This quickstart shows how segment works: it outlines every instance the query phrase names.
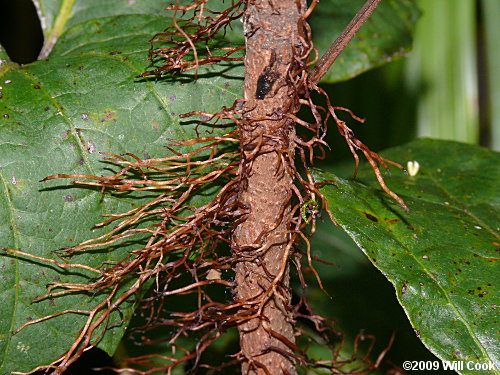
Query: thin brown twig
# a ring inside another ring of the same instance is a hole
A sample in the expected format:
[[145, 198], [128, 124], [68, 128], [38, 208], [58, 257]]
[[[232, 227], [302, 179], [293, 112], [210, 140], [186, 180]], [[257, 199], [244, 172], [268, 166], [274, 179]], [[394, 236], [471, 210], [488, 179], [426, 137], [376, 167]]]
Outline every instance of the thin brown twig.
[[311, 81], [317, 83], [320, 81], [340, 54], [346, 47], [364, 23], [366, 22], [381, 0], [368, 0], [339, 36], [321, 58], [319, 62], [309, 74]]

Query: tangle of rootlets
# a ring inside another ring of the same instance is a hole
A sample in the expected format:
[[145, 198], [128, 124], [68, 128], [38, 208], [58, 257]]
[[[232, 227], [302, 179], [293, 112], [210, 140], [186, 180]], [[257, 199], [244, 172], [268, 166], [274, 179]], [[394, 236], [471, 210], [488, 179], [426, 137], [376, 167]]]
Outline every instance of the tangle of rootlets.
[[[229, 251], [220, 249], [229, 243], [232, 231], [244, 218], [249, 209], [239, 203], [237, 197], [245, 175], [237, 173], [240, 162], [249, 165], [260, 151], [259, 144], [249, 152], [238, 148], [240, 131], [256, 125], [245, 117], [244, 100], [237, 100], [231, 108], [224, 108], [217, 113], [191, 112], [180, 117], [201, 116], [207, 119], [199, 123], [230, 121], [237, 125], [236, 129], [224, 135], [209, 135], [184, 141], [172, 140], [173, 144], [167, 147], [173, 155], [167, 157], [143, 160], [132, 154], [118, 155], [105, 153], [107, 159], [123, 167], [118, 173], [102, 177], [82, 174], [58, 174], [47, 177], [43, 181], [64, 178], [79, 179], [72, 183], [117, 191], [157, 191], [158, 195], [147, 204], [124, 213], [111, 215], [96, 227], [117, 223], [108, 233], [61, 251], [63, 257], [114, 245], [138, 235], [150, 237], [144, 246], [132, 251], [122, 260], [98, 268], [40, 257], [14, 250], [9, 252], [48, 262], [64, 268], [84, 269], [95, 274], [93, 281], [86, 284], [52, 282], [45, 298], [84, 292], [93, 293], [105, 291], [107, 297], [91, 311], [82, 312], [88, 315], [85, 325], [69, 350], [51, 365], [37, 368], [61, 373], [83, 353], [84, 349], [94, 345], [109, 326], [110, 314], [124, 302], [134, 300], [146, 283], [153, 280], [155, 284], [140, 302], [138, 309], [145, 323], [134, 329], [132, 335], [141, 345], [158, 342], [147, 338], [147, 332], [162, 326], [172, 326], [172, 334], [163, 354], [129, 358], [126, 365], [148, 369], [135, 372], [146, 374], [162, 369], [168, 372], [177, 366], [188, 361], [194, 366], [211, 367], [198, 362], [202, 352], [223, 333], [250, 318], [265, 301], [253, 300], [255, 309], [241, 309], [243, 302], [235, 300], [221, 301], [211, 295], [216, 285], [231, 291], [234, 286], [227, 276], [237, 260]], [[308, 72], [317, 60], [311, 58], [313, 51], [318, 56], [311, 40], [309, 27], [305, 19], [316, 5], [314, 1], [302, 20], [303, 38], [295, 55], [296, 73], [288, 75], [290, 102], [285, 105], [279, 123], [284, 124], [290, 120], [310, 131], [310, 138], [298, 134], [293, 140], [302, 166], [301, 172], [283, 155], [282, 162], [295, 176], [293, 216], [291, 224], [292, 240], [305, 242], [305, 252], [296, 247], [291, 259], [303, 288], [299, 302], [294, 307], [294, 316], [305, 321], [329, 342], [338, 342], [340, 336], [326, 320], [313, 313], [305, 297], [306, 284], [301, 270], [302, 256], [307, 259], [308, 269], [314, 273], [321, 287], [321, 282], [313, 266], [308, 237], [314, 233], [319, 207], [329, 210], [310, 171], [314, 158], [324, 156], [325, 137], [328, 121], [332, 116], [340, 134], [344, 137], [356, 161], [356, 171], [360, 162], [356, 151], [361, 151], [370, 163], [382, 188], [404, 207], [402, 200], [385, 186], [379, 167], [389, 164], [402, 167], [369, 150], [337, 116], [336, 111], [347, 111], [356, 121], [364, 122], [347, 109], [332, 106], [325, 91], [309, 78]], [[230, 22], [241, 17], [247, 1], [234, 1], [224, 12], [213, 12], [205, 7], [206, 0], [198, 0], [186, 6], [173, 6], [168, 9], [175, 12], [173, 25], [153, 38], [152, 44], [167, 43], [167, 47], [151, 48], [151, 60], [164, 59], [164, 63], [160, 68], [144, 73], [142, 77], [162, 75], [173, 70], [181, 71], [198, 70], [199, 66], [225, 61], [243, 61], [236, 53], [245, 47], [208, 48], [216, 33], [224, 32]], [[165, 317], [165, 298], [175, 295], [193, 295], [197, 310], [189, 312], [172, 312]], [[335, 367], [337, 371], [350, 360], [336, 361], [341, 345], [332, 350], [334, 361], [312, 361], [301, 349], [294, 345], [298, 364], [321, 368]], [[211, 202], [201, 207], [191, 205], [189, 200], [207, 186], [223, 186]], [[197, 335], [195, 350], [188, 350], [177, 344], [177, 339], [188, 334]], [[295, 115], [302, 106], [307, 106], [316, 122], [306, 122]], [[66, 310], [57, 314], [28, 322], [16, 331], [59, 315], [83, 311]], [[318, 92], [325, 100], [326, 106], [315, 105], [310, 92]], [[366, 354], [363, 358], [364, 365], [355, 370], [359, 373], [374, 367]], [[130, 276], [134, 275], [134, 283], [125, 291], [118, 289]], [[179, 21], [177, 13], [194, 12], [191, 18]], [[145, 227], [138, 225], [147, 218], [153, 218], [156, 224]], [[218, 369], [239, 362], [236, 354], [232, 360], [220, 365]], [[355, 344], [355, 353], [359, 342], [373, 337], [359, 336]], [[297, 331], [306, 335], [308, 330], [297, 325]]]

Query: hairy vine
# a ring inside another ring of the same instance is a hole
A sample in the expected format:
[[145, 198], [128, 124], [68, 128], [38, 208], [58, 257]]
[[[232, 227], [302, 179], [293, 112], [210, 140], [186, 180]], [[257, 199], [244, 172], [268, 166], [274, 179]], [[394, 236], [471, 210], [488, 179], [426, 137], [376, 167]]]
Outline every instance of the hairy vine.
[[[221, 13], [207, 9], [207, 0], [198, 0], [186, 5], [169, 6], [168, 10], [174, 13], [173, 25], [153, 38], [149, 57], [156, 67], [141, 75], [141, 79], [163, 76], [173, 71], [197, 70], [202, 65], [244, 60], [237, 53], [245, 48], [245, 97], [216, 113], [190, 112], [181, 117], [203, 117], [202, 123], [216, 125], [221, 121], [234, 123], [236, 128], [224, 135], [205, 135], [189, 140], [172, 140], [167, 157], [144, 160], [133, 154], [105, 154], [107, 159], [122, 168], [116, 173], [105, 176], [55, 174], [41, 181], [69, 178], [76, 184], [112, 191], [153, 191], [158, 193], [149, 203], [126, 212], [111, 215], [96, 226], [116, 224], [110, 232], [59, 252], [61, 261], [35, 256], [16, 250], [6, 250], [12, 254], [34, 258], [65, 268], [85, 269], [95, 275], [88, 284], [53, 282], [44, 298], [73, 293], [103, 292], [108, 296], [90, 311], [68, 310], [27, 323], [18, 329], [64, 314], [86, 314], [87, 321], [69, 350], [51, 364], [33, 369], [60, 375], [86, 350], [96, 344], [110, 323], [110, 316], [124, 302], [136, 299], [145, 324], [134, 329], [133, 335], [139, 335], [143, 344], [154, 343], [146, 335], [159, 327], [169, 326], [173, 332], [167, 343], [171, 353], [128, 358], [119, 371], [133, 371], [138, 374], [150, 374], [161, 370], [167, 373], [189, 361], [194, 368], [211, 368], [200, 359], [206, 348], [228, 330], [237, 328], [240, 336], [240, 351], [217, 369], [241, 363], [243, 374], [297, 374], [297, 367], [326, 369], [345, 374], [343, 367], [358, 358], [338, 359], [342, 338], [330, 322], [314, 313], [307, 300], [303, 267], [314, 273], [320, 286], [321, 281], [314, 267], [308, 238], [314, 233], [320, 210], [330, 211], [311, 170], [315, 158], [321, 158], [328, 146], [324, 140], [328, 125], [332, 120], [354, 156], [357, 170], [360, 151], [369, 162], [382, 188], [405, 208], [404, 202], [386, 186], [380, 168], [398, 164], [381, 157], [363, 144], [336, 114], [345, 111], [356, 121], [364, 121], [345, 108], [332, 106], [326, 92], [317, 84], [332, 60], [318, 59], [307, 20], [317, 3], [292, 0], [234, 0]], [[146, 235], [148, 241], [118, 262], [95, 268], [69, 262], [67, 256], [120, 244], [124, 240]], [[312, 340], [311, 329], [332, 347], [332, 360], [312, 360], [296, 340], [301, 335]], [[247, 46], [221, 46], [216, 37], [238, 18], [243, 20]], [[174, 295], [192, 296], [196, 302], [195, 311], [173, 311], [166, 317], [163, 312], [167, 299]], [[209, 186], [219, 186], [219, 192], [211, 202], [201, 207], [194, 206], [190, 200]], [[291, 302], [290, 276], [298, 278], [303, 291], [298, 301]], [[377, 367], [386, 351], [373, 364], [366, 355], [362, 359], [363, 365], [348, 372], [361, 373]], [[191, 351], [178, 344], [178, 339], [187, 335], [197, 337], [196, 347]], [[379, 1], [368, 1], [372, 8], [363, 10], [365, 17], [355, 19], [356, 26], [362, 24]], [[297, 115], [304, 106], [311, 112], [314, 122], [306, 122]], [[213, 295], [215, 290], [230, 291], [232, 299], [223, 301]], [[315, 104], [312, 92], [320, 93], [327, 105]], [[361, 341], [373, 341], [372, 337], [361, 335], [355, 341], [355, 354]], [[145, 218], [154, 218], [155, 225], [141, 226]], [[295, 126], [304, 127], [306, 134], [296, 131]], [[143, 296], [144, 289], [152, 282], [153, 287]], [[178, 14], [188, 14], [189, 18], [181, 19]], [[344, 42], [353, 35], [344, 34]]]

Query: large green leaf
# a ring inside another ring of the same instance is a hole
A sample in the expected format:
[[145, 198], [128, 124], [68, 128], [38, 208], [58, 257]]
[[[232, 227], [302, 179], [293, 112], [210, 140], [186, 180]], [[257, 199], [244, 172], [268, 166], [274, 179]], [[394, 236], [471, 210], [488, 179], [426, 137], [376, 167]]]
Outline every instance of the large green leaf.
[[[379, 270], [384, 274], [395, 287], [397, 297], [416, 332], [425, 345], [441, 359], [486, 364], [499, 364], [500, 356], [497, 320], [500, 301], [498, 282], [499, 218], [500, 154], [475, 146], [451, 142], [424, 139], [387, 151], [383, 156], [404, 164], [415, 159], [421, 165], [417, 176], [408, 176], [398, 172], [385, 179], [389, 187], [402, 197], [410, 209], [408, 214], [380, 189], [369, 167], [360, 170], [358, 180], [344, 180], [325, 172], [318, 172], [318, 177], [334, 181], [322, 188], [334, 217]], [[481, 371], [467, 369], [465, 365], [462, 374], [494, 374], [499, 370]]]
[[[321, 81], [330, 83], [346, 80], [356, 76], [366, 71], [388, 63], [394, 60], [405, 56], [411, 50], [415, 26], [420, 14], [415, 0], [383, 0], [366, 23], [342, 53]], [[327, 50], [361, 8], [366, 0], [321, 0], [308, 20], [311, 26], [314, 45], [318, 49], [320, 57]], [[240, 44], [244, 43], [242, 22], [234, 22], [226, 35], [227, 39]], [[213, 4], [212, 9], [222, 11], [227, 5], [222, 2]], [[190, 2], [190, 0], [181, 0], [181, 5]]]
[[[231, 105], [236, 98], [241, 96], [243, 70], [241, 65], [231, 66], [222, 65], [200, 68], [198, 80], [187, 74], [181, 80], [138, 80], [133, 78], [148, 68], [147, 56], [148, 40], [170, 22], [157, 0], [129, 1], [75, 1], [39, 1], [39, 9], [44, 18], [44, 35], [53, 35], [57, 40], [48, 59], [20, 67], [9, 62], [5, 54], [1, 52], [0, 87], [0, 248], [21, 249], [34, 255], [58, 259], [51, 252], [94, 237], [109, 229], [94, 229], [92, 225], [101, 221], [101, 214], [123, 212], [144, 202], [145, 195], [103, 195], [98, 191], [69, 186], [67, 181], [56, 180], [41, 184], [38, 180], [56, 173], [78, 173], [102, 175], [117, 167], [102, 161], [101, 151], [119, 154], [129, 152], [144, 158], [166, 156], [168, 139], [186, 139], [195, 136], [193, 125], [180, 120], [177, 115], [194, 110], [218, 111], [222, 105]], [[0, 260], [0, 277], [2, 281], [0, 312], [0, 374], [9, 371], [27, 371], [38, 365], [48, 364], [68, 349], [81, 328], [85, 315], [68, 314], [30, 326], [11, 337], [12, 332], [28, 321], [69, 309], [87, 310], [95, 306], [104, 297], [99, 295], [71, 295], [35, 302], [36, 297], [46, 294], [46, 284], [52, 281], [85, 282], [90, 273], [64, 271], [54, 266], [20, 257], [2, 256]], [[106, 331], [98, 346], [112, 354], [123, 333], [134, 307], [132, 303], [121, 308], [122, 316], [115, 314], [110, 321], [113, 328]], [[92, 252], [75, 257], [70, 261], [96, 267], [104, 261], [120, 259], [135, 246], [132, 242], [108, 251]], [[206, 202], [211, 196], [199, 197], [200, 203]]]
[[[327, 74], [323, 77], [323, 81], [328, 82], [342, 81], [353, 77], [365, 71], [406, 55], [411, 48], [413, 30], [419, 13], [415, 0], [383, 0], [362, 28], [341, 54]], [[330, 46], [364, 4], [366, 0], [327, 0], [319, 2], [309, 21], [312, 27], [314, 44], [319, 50], [321, 56]]]

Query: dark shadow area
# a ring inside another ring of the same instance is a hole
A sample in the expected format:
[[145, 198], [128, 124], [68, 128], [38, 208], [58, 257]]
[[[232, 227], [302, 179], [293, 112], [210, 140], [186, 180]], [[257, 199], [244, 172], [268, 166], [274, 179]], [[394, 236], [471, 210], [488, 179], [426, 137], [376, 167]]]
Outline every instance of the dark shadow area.
[[[415, 138], [416, 130], [416, 111], [417, 99], [414, 93], [410, 93], [403, 80], [404, 60], [399, 60], [383, 67], [369, 71], [351, 80], [334, 84], [323, 84], [322, 87], [328, 92], [332, 105], [348, 108], [356, 115], [367, 120], [362, 124], [357, 122], [346, 113], [341, 111], [336, 111], [338, 115], [353, 131], [357, 138], [372, 150], [377, 152], [381, 150], [408, 142]], [[318, 161], [316, 166], [321, 168], [346, 159], [352, 161], [352, 157], [344, 139], [338, 134], [335, 123], [330, 119], [326, 140], [332, 150], [327, 155], [326, 161]], [[364, 157], [360, 153], [360, 161], [364, 161]], [[317, 98], [319, 103], [323, 102], [321, 98]]]
[[40, 22], [34, 5], [31, 0], [0, 0], [0, 43], [4, 48], [12, 61], [22, 64], [26, 64], [36, 60], [43, 44], [43, 34]]
[[[64, 374], [67, 375], [113, 375], [117, 373], [109, 369], [101, 369], [99, 368], [114, 367], [115, 365], [111, 357], [102, 350], [94, 347], [83, 354], [76, 362], [72, 364]], [[37, 371], [32, 375], [42, 375], [47, 374], [43, 371]]]
[[[385, 370], [396, 367], [401, 367], [404, 361], [440, 361], [422, 343], [415, 333], [397, 300], [394, 288], [391, 284], [366, 258], [348, 236], [339, 229], [333, 228], [328, 219], [319, 225], [318, 231], [311, 241], [313, 255], [319, 255], [322, 260], [335, 263], [335, 267], [314, 261], [328, 295], [321, 291], [313, 275], [308, 275], [307, 280], [309, 287], [307, 295], [316, 313], [335, 321], [335, 328], [346, 337], [345, 350], [352, 350], [352, 340], [360, 333], [375, 336], [376, 340], [371, 357], [373, 361], [386, 348], [391, 339], [391, 335], [395, 334], [395, 339], [391, 349], [384, 358], [382, 365]], [[455, 372], [442, 370], [432, 372], [437, 375], [453, 374]], [[410, 375], [418, 371], [405, 371]]]

